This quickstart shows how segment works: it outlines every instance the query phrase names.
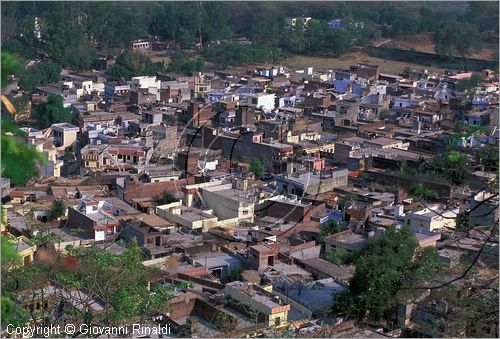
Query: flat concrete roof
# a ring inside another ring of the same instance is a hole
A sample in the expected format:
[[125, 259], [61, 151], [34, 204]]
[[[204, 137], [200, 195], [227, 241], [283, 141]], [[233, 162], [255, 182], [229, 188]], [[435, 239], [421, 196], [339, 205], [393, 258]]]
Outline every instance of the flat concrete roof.
[[343, 243], [350, 244], [362, 244], [368, 241], [368, 239], [362, 235], [350, 232], [344, 232], [346, 233], [340, 233], [331, 235], [327, 238]]
[[346, 281], [350, 279], [354, 274], [355, 270], [354, 266], [337, 265], [329, 262], [320, 258], [314, 258], [312, 259], [308, 259], [303, 261], [303, 263], [323, 273], [332, 277], [340, 279]]

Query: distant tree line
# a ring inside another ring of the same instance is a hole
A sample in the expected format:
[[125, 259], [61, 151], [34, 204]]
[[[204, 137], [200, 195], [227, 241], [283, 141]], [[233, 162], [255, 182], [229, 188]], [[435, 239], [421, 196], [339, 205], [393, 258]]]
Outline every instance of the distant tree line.
[[[446, 55], [467, 56], [479, 48], [490, 33], [498, 33], [498, 11], [494, 2], [471, 2], [466, 5], [425, 3], [359, 2], [285, 2], [96, 2], [40, 2], [7, 2], [2, 7], [2, 48], [27, 60], [42, 59], [46, 62], [75, 70], [90, 69], [97, 51], [105, 51], [111, 48], [128, 48], [132, 40], [148, 35], [167, 41], [177, 42], [186, 47], [202, 46], [202, 59], [223, 67], [258, 62], [276, 63], [288, 54], [316, 54], [341, 55], [347, 53], [354, 45], [363, 46], [374, 38], [403, 38], [419, 32], [429, 32], [433, 34], [437, 52]], [[115, 75], [126, 77], [139, 71], [148, 73], [164, 68], [129, 54], [124, 56], [113, 71]], [[198, 58], [177, 59], [170, 69], [187, 73], [199, 70], [204, 62]], [[35, 76], [23, 75], [22, 87], [26, 89], [52, 81], [49, 71]], [[288, 28], [287, 17], [312, 17], [305, 27], [296, 26], [294, 30]], [[235, 36], [246, 36], [251, 42], [251, 46], [224, 42]], [[333, 18], [342, 19], [343, 29], [329, 30], [326, 23]], [[130, 67], [130, 59], [139, 63], [139, 67]], [[35, 30], [35, 17], [38, 21], [40, 37]]]

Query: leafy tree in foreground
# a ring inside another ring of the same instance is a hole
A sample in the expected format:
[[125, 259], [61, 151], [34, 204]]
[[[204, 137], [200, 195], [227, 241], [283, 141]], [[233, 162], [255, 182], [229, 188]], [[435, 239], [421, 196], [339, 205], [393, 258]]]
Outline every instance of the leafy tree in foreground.
[[[1, 134], [1, 174], [5, 177], [10, 178], [15, 185], [22, 185], [29, 179], [37, 174], [36, 161], [44, 163], [46, 158], [33, 147], [19, 141], [16, 139], [24, 135], [12, 121], [7, 120], [7, 116], [2, 115]], [[11, 83], [8, 76], [18, 71], [18, 62], [14, 57], [7, 53], [2, 53], [1, 60], [1, 71], [2, 75], [1, 82], [1, 86], [4, 87]], [[2, 103], [10, 113], [14, 115], [16, 113], [16, 109], [6, 97], [2, 96]]]
[[[45, 158], [31, 146], [20, 142], [14, 137], [22, 134], [15, 124], [5, 119], [2, 114], [1, 133], [1, 175], [10, 179], [17, 185], [22, 185], [30, 178], [36, 174], [36, 161], [44, 162]], [[27, 316], [26, 312], [15, 304], [2, 288], [1, 290], [2, 294], [1, 299], [1, 318], [4, 324], [12, 324], [16, 326], [22, 326]], [[18, 67], [17, 61], [14, 57], [7, 53], [1, 53], [1, 88], [7, 86], [10, 82], [8, 76], [17, 71]], [[1, 263], [2, 271], [12, 263], [21, 260], [6, 237], [2, 234], [1, 241]], [[15, 108], [6, 98], [2, 96], [2, 103], [11, 114], [15, 114]], [[5, 211], [2, 206], [1, 213], [1, 220], [2, 226], [6, 226], [7, 219], [5, 215]]]
[[413, 232], [410, 227], [406, 226], [399, 231], [391, 225], [382, 236], [371, 239], [355, 260], [356, 272], [350, 282], [348, 291], [335, 297], [334, 311], [345, 316], [364, 322], [371, 320], [392, 319], [397, 309], [398, 302], [395, 296], [401, 286], [414, 280], [427, 277], [440, 266], [434, 248], [419, 249], [417, 241]]
[[[117, 255], [103, 250], [97, 247], [70, 249], [71, 256], [69, 261], [55, 253], [48, 256], [48, 261], [20, 268], [11, 272], [3, 271], [2, 292], [13, 299], [20, 291], [32, 291], [37, 298], [44, 297], [44, 288], [49, 279], [66, 292], [76, 288], [91, 291], [91, 294], [76, 294], [71, 297], [76, 299], [72, 301], [85, 305], [91, 302], [92, 294], [100, 298], [104, 304], [104, 312], [93, 316], [85, 309], [62, 307], [67, 320], [73, 317], [84, 319], [86, 323], [105, 325], [114, 325], [133, 320], [142, 323], [149, 317], [157, 314], [165, 308], [166, 303], [172, 296], [172, 290], [161, 286], [150, 288], [149, 281], [156, 273], [142, 264], [142, 250], [135, 241], [131, 241], [123, 254]], [[40, 309], [37, 313], [30, 314], [31, 320], [37, 325], [41, 318], [39, 313], [45, 311]]]

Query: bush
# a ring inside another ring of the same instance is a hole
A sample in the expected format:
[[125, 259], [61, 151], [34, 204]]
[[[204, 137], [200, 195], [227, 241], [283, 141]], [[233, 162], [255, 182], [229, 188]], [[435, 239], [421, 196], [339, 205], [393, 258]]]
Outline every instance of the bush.
[[153, 63], [151, 59], [147, 56], [136, 52], [126, 51], [118, 56], [114, 65], [108, 70], [108, 74], [118, 78], [122, 78], [129, 79], [135, 76], [145, 76], [154, 75], [158, 72], [166, 70], [162, 62]]
[[228, 283], [234, 281], [241, 280], [241, 274], [243, 271], [243, 269], [241, 268], [236, 268], [232, 270], [228, 272], [227, 272], [221, 280], [222, 283]]

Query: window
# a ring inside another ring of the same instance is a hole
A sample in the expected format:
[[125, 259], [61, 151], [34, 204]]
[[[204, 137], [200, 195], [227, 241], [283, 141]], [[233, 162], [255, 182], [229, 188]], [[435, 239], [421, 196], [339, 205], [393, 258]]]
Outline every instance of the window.
[[244, 216], [248, 215], [248, 211], [246, 210], [244, 210], [243, 213], [243, 215], [246, 215]]

